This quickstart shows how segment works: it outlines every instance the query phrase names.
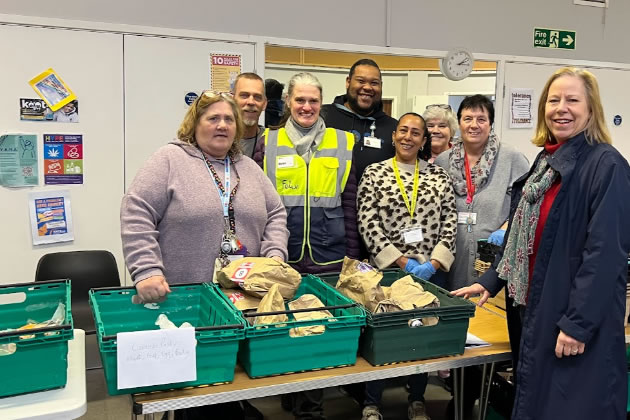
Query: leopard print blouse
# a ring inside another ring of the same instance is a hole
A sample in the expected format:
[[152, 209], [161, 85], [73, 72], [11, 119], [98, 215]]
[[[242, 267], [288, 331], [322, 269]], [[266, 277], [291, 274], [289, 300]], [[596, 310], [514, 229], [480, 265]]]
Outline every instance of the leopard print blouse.
[[[357, 195], [358, 219], [358, 228], [370, 254], [372, 263], [381, 269], [392, 266], [399, 257], [403, 256], [417, 259], [421, 263], [434, 259], [440, 263], [444, 271], [448, 271], [454, 259], [457, 224], [457, 211], [451, 179], [446, 171], [439, 166], [419, 160], [419, 187], [415, 212], [412, 219], [401, 195], [392, 165], [392, 160], [388, 159], [368, 166], [361, 180]], [[405, 165], [398, 163], [399, 173], [409, 199], [412, 195], [414, 165]], [[402, 229], [421, 225], [423, 234], [423, 241], [412, 244], [404, 244]]]

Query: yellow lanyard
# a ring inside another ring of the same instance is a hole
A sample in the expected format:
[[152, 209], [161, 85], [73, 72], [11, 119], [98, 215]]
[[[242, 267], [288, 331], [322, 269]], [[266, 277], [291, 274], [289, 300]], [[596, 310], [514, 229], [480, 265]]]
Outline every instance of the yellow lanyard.
[[406, 190], [401, 178], [396, 161], [395, 156], [392, 160], [392, 165], [396, 178], [397, 183], [399, 188], [405, 204], [409, 212], [412, 219], [413, 219], [415, 211], [417, 200], [418, 191], [419, 173], [419, 165], [418, 160], [416, 160], [414, 173], [413, 186], [412, 199], [410, 204]]

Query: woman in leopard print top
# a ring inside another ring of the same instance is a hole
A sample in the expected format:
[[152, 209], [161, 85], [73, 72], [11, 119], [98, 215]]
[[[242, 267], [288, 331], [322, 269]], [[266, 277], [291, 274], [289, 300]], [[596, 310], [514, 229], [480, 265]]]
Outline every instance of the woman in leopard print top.
[[[418, 158], [419, 154], [430, 158], [430, 140], [424, 119], [419, 114], [409, 113], [401, 117], [393, 137], [396, 153], [394, 158], [369, 165], [363, 175], [358, 190], [358, 228], [370, 254], [372, 263], [381, 269], [396, 265], [410, 273], [444, 287], [446, 282], [446, 274], [454, 260], [457, 222], [456, 204], [451, 179], [445, 170]], [[415, 420], [428, 420], [424, 404], [424, 394], [427, 383], [427, 374], [416, 374], [408, 378], [410, 392], [408, 409], [409, 417]], [[385, 381], [371, 381], [366, 384], [362, 419], [380, 418], [380, 404]]]
[[[448, 272], [454, 259], [457, 223], [457, 214], [454, 194], [451, 179], [444, 169], [417, 158], [418, 152], [428, 139], [423, 118], [417, 114], [409, 113], [402, 117], [393, 135], [396, 152], [396, 165], [408, 199], [413, 196], [413, 183], [416, 161], [418, 165], [418, 185], [417, 198], [413, 217], [411, 216], [398, 184], [392, 159], [369, 165], [363, 176], [358, 191], [358, 228], [370, 254], [372, 263], [381, 269], [395, 265], [409, 272], [413, 272], [409, 259], [415, 259], [419, 264], [430, 263], [437, 272]], [[408, 237], [405, 241], [404, 229], [422, 228], [422, 239], [416, 243]], [[445, 275], [431, 276], [431, 281], [444, 284]], [[430, 279], [420, 275], [426, 280]]]

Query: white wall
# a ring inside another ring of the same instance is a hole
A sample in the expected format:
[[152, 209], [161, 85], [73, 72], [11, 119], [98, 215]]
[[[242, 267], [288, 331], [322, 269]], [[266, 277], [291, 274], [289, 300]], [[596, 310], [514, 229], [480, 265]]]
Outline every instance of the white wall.
[[[80, 33], [66, 30], [0, 26], [0, 55], [3, 59], [3, 68], [0, 80], [0, 129], [4, 133], [37, 133], [40, 182], [39, 186], [14, 189], [0, 187], [0, 229], [3, 239], [0, 245], [1, 284], [30, 282], [35, 280], [35, 270], [40, 256], [50, 252], [98, 249], [110, 250], [117, 259], [119, 270], [123, 274], [123, 264], [118, 211], [124, 187], [123, 180], [123, 90], [122, 35], [101, 33]], [[49, 67], [54, 68], [78, 97], [80, 123], [64, 123], [21, 121], [18, 106], [19, 98], [33, 98], [37, 96], [27, 81]], [[70, 190], [75, 239], [71, 242], [32, 246], [28, 207], [28, 192]], [[84, 185], [44, 185], [43, 168], [43, 134], [83, 134]]]
[[[449, 80], [438, 72], [430, 71], [384, 71], [382, 75], [383, 79], [383, 98], [393, 99], [392, 114], [396, 117], [412, 110], [414, 97], [418, 95], [444, 96], [449, 94], [486, 93], [495, 93], [496, 76], [494, 72], [480, 72], [462, 81], [455, 82]], [[268, 64], [265, 69], [265, 78], [273, 78], [285, 84], [285, 88], [291, 76], [300, 71], [308, 71], [315, 75], [322, 84], [324, 93], [323, 104], [331, 103], [335, 96], [345, 93], [345, 82], [348, 73], [348, 69], [334, 69], [319, 67], [311, 67]]]
[[[410, 0], [370, 0], [356, 1], [323, 0], [307, 3], [288, 0], [242, 0], [238, 2], [211, 0], [174, 1], [170, 0], [68, 0], [53, 2], [46, 0], [1, 0], [0, 13], [18, 15], [50, 17], [100, 22], [119, 23], [294, 39], [375, 46], [385, 46], [444, 51], [457, 46], [464, 46], [475, 52], [498, 54], [630, 63], [630, 48], [627, 49], [630, 0], [611, 0], [609, 9], [573, 5], [572, 0], [478, 0], [474, 1], [454, 0], [426, 1]], [[533, 48], [533, 27], [577, 30], [576, 51], [568, 51]], [[387, 3], [391, 5], [391, 18], [388, 23]]]

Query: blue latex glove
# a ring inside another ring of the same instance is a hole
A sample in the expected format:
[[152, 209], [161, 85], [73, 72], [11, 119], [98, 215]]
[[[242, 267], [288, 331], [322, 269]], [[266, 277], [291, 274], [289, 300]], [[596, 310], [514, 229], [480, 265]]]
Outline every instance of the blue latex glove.
[[410, 273], [423, 280], [429, 280], [436, 272], [436, 270], [430, 262], [426, 262], [421, 265], [417, 260], [409, 258], [404, 270]]
[[505, 230], [504, 229], [500, 229], [490, 234], [488, 238], [488, 242], [495, 245], [501, 246], [503, 243], [505, 234]]

